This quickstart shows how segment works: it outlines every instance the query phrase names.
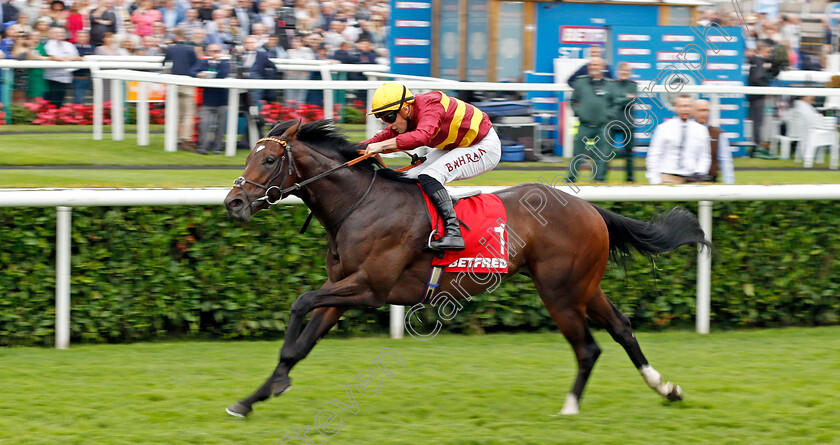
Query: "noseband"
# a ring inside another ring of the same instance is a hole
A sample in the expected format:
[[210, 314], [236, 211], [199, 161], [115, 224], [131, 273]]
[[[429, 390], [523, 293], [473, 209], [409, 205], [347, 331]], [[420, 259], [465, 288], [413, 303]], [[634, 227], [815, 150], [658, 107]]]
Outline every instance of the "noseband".
[[[284, 170], [283, 165], [288, 157], [288, 167], [285, 174], [280, 182], [281, 185], [292, 175], [299, 179], [298, 169], [296, 168], [291, 147], [285, 140], [273, 137], [265, 137], [258, 140], [256, 144], [267, 141], [278, 143], [282, 147], [284, 147], [284, 152], [276, 171], [264, 185], [247, 179], [241, 176], [234, 181], [234, 187], [240, 187], [245, 194], [250, 206], [251, 206], [263, 200], [270, 205], [275, 205], [294, 191], [300, 190], [306, 185], [324, 177], [338, 170], [358, 163], [376, 155], [375, 153], [366, 154], [302, 181], [296, 182], [290, 186], [282, 189], [278, 186], [272, 185]], [[242, 185], [247, 183], [255, 186], [265, 191], [264, 196], [253, 200]], [[280, 197], [276, 200], [272, 201], [269, 197], [269, 193], [275, 189], [279, 191]]]

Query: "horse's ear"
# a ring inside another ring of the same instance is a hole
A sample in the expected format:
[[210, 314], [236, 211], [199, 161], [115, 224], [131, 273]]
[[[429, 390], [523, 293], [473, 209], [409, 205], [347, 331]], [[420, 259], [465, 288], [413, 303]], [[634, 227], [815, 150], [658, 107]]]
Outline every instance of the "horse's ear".
[[299, 130], [302, 125], [302, 121], [300, 119], [299, 121], [290, 126], [280, 137], [280, 139], [286, 141], [290, 141], [294, 140]]

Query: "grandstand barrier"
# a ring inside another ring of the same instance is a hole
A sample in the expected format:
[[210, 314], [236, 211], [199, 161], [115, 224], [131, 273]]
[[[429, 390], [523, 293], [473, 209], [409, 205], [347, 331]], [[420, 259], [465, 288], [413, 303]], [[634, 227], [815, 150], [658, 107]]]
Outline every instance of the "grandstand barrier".
[[[69, 348], [70, 328], [70, 279], [71, 225], [72, 207], [105, 206], [188, 205], [221, 205], [230, 188], [204, 188], [196, 189], [0, 189], [0, 207], [57, 207], [56, 256], [56, 349]], [[698, 217], [708, 239], [712, 240], [712, 210], [714, 201], [818, 200], [840, 200], [840, 184], [766, 185], [705, 185], [690, 184], [674, 186], [582, 186], [570, 192], [587, 201], [659, 201], [676, 202], [697, 201], [699, 205]], [[711, 251], [698, 249], [696, 332], [703, 334], [710, 332]], [[401, 338], [404, 331], [404, 307], [391, 305], [390, 330], [392, 338]], [[478, 190], [484, 193], [493, 193], [503, 187], [447, 187], [456, 195]], [[283, 204], [302, 204], [301, 199], [290, 197], [283, 200]]]

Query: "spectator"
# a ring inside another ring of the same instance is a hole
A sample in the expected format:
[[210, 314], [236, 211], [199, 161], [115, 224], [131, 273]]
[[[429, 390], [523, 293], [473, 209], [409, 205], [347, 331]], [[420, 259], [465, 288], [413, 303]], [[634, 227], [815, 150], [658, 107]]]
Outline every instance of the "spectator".
[[141, 37], [152, 34], [152, 23], [163, 21], [161, 12], [152, 8], [152, 0], [141, 0], [138, 7], [131, 15], [131, 20], [135, 26], [135, 34]]
[[[798, 16], [795, 14], [786, 14], [782, 16], [782, 25], [780, 29], [782, 36], [782, 40], [787, 42], [788, 49], [795, 54], [797, 62], [800, 56], [800, 51], [801, 33]], [[792, 58], [790, 65], [799, 69], [799, 66]]]
[[182, 22], [185, 20], [185, 12], [181, 7], [176, 5], [174, 0], [165, 0], [162, 7], [158, 10], [161, 14], [163, 23], [168, 31], [177, 27]]
[[257, 40], [257, 47], [263, 47], [268, 41], [269, 37], [266, 26], [262, 22], [254, 23], [253, 28], [252, 36], [254, 36]]
[[[300, 38], [296, 37], [292, 40], [292, 46], [287, 52], [290, 59], [296, 59], [315, 60], [315, 54], [311, 48], [304, 46]], [[286, 101], [298, 104], [304, 103], [306, 96], [306, 90], [285, 90], [285, 95]], [[309, 77], [309, 73], [300, 71], [285, 71], [284, 78], [288, 80], [307, 80]]]
[[118, 46], [115, 34], [108, 32], [104, 34], [102, 44], [95, 47], [94, 52], [95, 55], [119, 55], [117, 50]]
[[149, 56], [158, 56], [163, 55], [163, 51], [161, 47], [160, 41], [158, 37], [152, 35], [142, 38], [142, 55]]
[[680, 95], [674, 103], [677, 115], [677, 119], [670, 119], [657, 126], [652, 137], [646, 160], [647, 168], [646, 176], [651, 184], [680, 184], [688, 182], [697, 175], [705, 175], [709, 170], [711, 163], [711, 152], [709, 132], [706, 127], [691, 119], [692, 103], [690, 96]]
[[267, 52], [269, 58], [272, 59], [277, 58], [281, 59], [285, 59], [289, 58], [289, 57], [286, 51], [279, 43], [279, 36], [275, 35], [270, 35], [266, 44], [261, 48]]
[[117, 17], [113, 10], [113, 0], [99, 0], [97, 8], [90, 13], [90, 21], [91, 27], [90, 31], [91, 37], [91, 43], [95, 48], [104, 44], [104, 37], [106, 33], [114, 34], [118, 30], [116, 25]]
[[[273, 62], [270, 61], [266, 52], [258, 49], [257, 40], [254, 36], [249, 36], [244, 39], [244, 53], [242, 57], [243, 77], [251, 79], [273, 79], [277, 77], [277, 69]], [[260, 105], [260, 101], [264, 99], [264, 90], [249, 90], [251, 97], [251, 105]]]
[[27, 15], [20, 13], [17, 19], [17, 23], [7, 28], [6, 30], [7, 34], [10, 30], [13, 36], [17, 36], [21, 39], [26, 40], [28, 36], [32, 33], [33, 29], [29, 24], [29, 19]]
[[[44, 70], [39, 68], [29, 70], [29, 82], [27, 88], [26, 98], [32, 100], [43, 98], [47, 91], [47, 84], [44, 75]], [[29, 51], [25, 60], [49, 60], [44, 48], [46, 42], [42, 40], [41, 35], [35, 31], [29, 35]]]
[[[87, 92], [91, 89], [91, 74], [89, 69], [78, 69], [73, 72], [73, 101], [76, 105], [84, 103]], [[83, 58], [94, 53], [94, 49], [90, 42], [90, 36], [88, 30], [81, 30], [77, 32], [77, 41], [75, 45], [79, 57]]]
[[216, 10], [213, 4], [213, 0], [202, 0], [201, 5], [198, 9], [198, 15], [199, 19], [206, 23], [214, 20], [213, 14]]
[[[770, 59], [770, 48], [763, 42], [759, 42], [758, 49], [756, 53], [748, 60], [750, 66], [748, 77], [748, 86], [768, 86], [771, 78], [769, 71], [773, 65]], [[753, 156], [757, 150], [761, 147], [765, 148], [769, 147], [769, 143], [761, 140], [761, 132], [765, 111], [765, 95], [760, 95], [753, 94], [748, 95], [749, 107], [749, 116], [752, 122], [753, 128], [753, 139], [754, 145], [750, 152], [750, 156]]]
[[229, 31], [228, 18], [228, 12], [221, 9], [219, 9], [212, 12], [213, 20], [206, 24], [205, 31], [207, 35], [205, 41], [209, 43], [221, 44], [223, 48], [227, 48], [233, 41], [233, 37]]
[[188, 43], [192, 45], [197, 49], [199, 48], [203, 48], [206, 43], [206, 35], [204, 29], [200, 28], [195, 28], [189, 35], [190, 37]]
[[258, 2], [257, 6], [258, 10], [252, 17], [252, 29], [255, 24], [260, 23], [265, 26], [269, 34], [276, 34], [276, 24], [277, 26], [275, 15], [273, 9], [270, 9], [270, 5], [273, 5], [273, 2], [264, 0]]
[[[211, 152], [218, 155], [223, 152], [227, 113], [228, 97], [228, 90], [221, 88], [203, 88], [203, 101], [199, 115], [199, 142], [197, 153], [204, 154]], [[226, 78], [230, 73], [230, 66], [228, 61], [221, 58], [222, 54], [221, 45], [211, 44], [206, 47], [207, 58], [198, 60], [190, 71], [194, 77], [203, 78]], [[215, 124], [215, 131], [211, 130]]]
[[345, 26], [344, 22], [340, 20], [331, 21], [329, 30], [324, 35], [324, 42], [328, 50], [328, 54], [333, 55], [340, 47], [345, 40], [342, 34]]
[[[14, 104], [21, 105], [25, 102], [26, 90], [30, 84], [29, 74], [30, 70], [28, 69], [15, 68], [13, 73], [14, 75], [13, 94], [12, 99]], [[37, 46], [37, 43], [40, 43], [40, 38], [35, 44], [30, 38], [30, 34], [21, 35], [16, 41], [11, 54], [12, 58], [16, 60], [28, 60], [29, 52], [33, 49], [33, 45]], [[20, 16], [25, 18], [25, 15]]]
[[[614, 126], [610, 141], [616, 141], [617, 133], [622, 133], [622, 151], [626, 161], [626, 178], [627, 182], [634, 182], [633, 157], [633, 149], [635, 145], [634, 131], [635, 129], [635, 122], [633, 118], [633, 105], [637, 96], [638, 86], [636, 82], [631, 79], [632, 71], [630, 64], [626, 62], [621, 62], [618, 67], [618, 78], [613, 82], [614, 90], [612, 97], [612, 102], [611, 119], [623, 123], [624, 126]], [[629, 132], [624, 131], [623, 128], [629, 129]]]
[[[72, 73], [73, 69], [61, 68], [51, 69], [44, 70], [44, 78], [47, 80], [48, 88], [45, 98], [57, 108], [60, 108], [63, 104], [67, 88], [72, 82]], [[52, 61], [69, 61], [80, 60], [79, 55], [74, 45], [66, 41], [66, 31], [62, 28], [52, 28], [50, 31], [50, 37], [43, 49]]]
[[[29, 23], [34, 23], [40, 15], [40, 11], [42, 0], [16, 0], [14, 3], [15, 10], [19, 12], [19, 15], [23, 15], [27, 17]], [[3, 18], [0, 22], [9, 21], [6, 17], [6, 11], [2, 11]], [[0, 3], [6, 3], [2, 0], [0, 0]]]
[[8, 27], [5, 32], [6, 37], [1, 40], [0, 41], [0, 59], [12, 58], [12, 50], [14, 46], [17, 39], [17, 35], [12, 27]]
[[86, 2], [76, 1], [71, 4], [67, 20], [67, 24], [66, 29], [69, 36], [68, 41], [72, 43], [77, 43], [77, 38], [76, 36], [79, 31], [85, 28], [85, 17], [81, 12], [81, 8], [84, 8]]
[[61, 0], [51, 0], [49, 12], [47, 16], [52, 19], [51, 27], [66, 28], [69, 15], [69, 13], [66, 9], [64, 2]]
[[[167, 47], [165, 52], [164, 63], [171, 61], [172, 65], [170, 70], [171, 74], [182, 75], [191, 75], [191, 68], [196, 64], [197, 60], [196, 51], [195, 47], [185, 43], [183, 30], [177, 28], [174, 32], [173, 44]], [[187, 86], [178, 86], [178, 97], [179, 103], [184, 107], [179, 107], [179, 111], [183, 110], [180, 117], [181, 121], [179, 133], [179, 148], [186, 149], [192, 148], [192, 144], [191, 140], [194, 132], [195, 108], [195, 88]]]
[[205, 25], [203, 21], [199, 19], [198, 10], [193, 8], [194, 9], [188, 9], [185, 13], [185, 19], [177, 26], [185, 31], [185, 36], [189, 36], [190, 40], [192, 40], [192, 34], [194, 30], [199, 29], [203, 30]]
[[358, 50], [356, 50], [350, 42], [346, 41], [342, 41], [338, 49], [333, 53], [333, 58], [343, 64], [356, 64], [360, 63], [360, 56]]
[[53, 22], [51, 18], [45, 16], [39, 17], [36, 21], [33, 31], [38, 33], [40, 36], [42, 41], [46, 42], [49, 38], [50, 23]]
[[711, 126], [709, 123], [709, 117], [710, 105], [708, 101], [700, 99], [694, 101], [693, 112], [694, 118], [696, 122], [707, 127], [710, 137], [710, 151], [711, 163], [707, 174], [713, 183], [718, 181], [718, 173], [722, 174], [721, 182], [728, 184], [735, 184], [735, 178], [732, 154], [726, 134], [718, 127]]
[[[172, 41], [172, 34], [168, 32], [166, 26], [161, 22], [156, 22], [152, 24], [152, 32], [148, 35], [155, 37], [159, 41], [161, 46], [168, 46]], [[173, 31], [178, 28], [173, 28], [172, 31]]]
[[[607, 162], [604, 158], [607, 151], [603, 149], [606, 145], [604, 135], [605, 126], [609, 121], [613, 91], [612, 81], [604, 77], [604, 61], [599, 58], [592, 58], [588, 64], [588, 75], [580, 76], [575, 83], [571, 101], [571, 105], [580, 122], [577, 134], [574, 139], [574, 151], [575, 157], [586, 153], [594, 160], [594, 181], [599, 182], [606, 182]], [[575, 182], [578, 178], [577, 165], [570, 165], [570, 179]]]
[[[569, 86], [573, 86], [575, 79], [580, 76], [588, 73], [588, 63], [579, 68], [576, 72], [571, 75], [567, 81]], [[603, 49], [597, 45], [592, 45], [589, 49], [589, 53], [590, 60], [595, 59], [603, 59]], [[613, 74], [609, 65], [604, 63], [603, 73], [602, 76], [607, 79], [613, 79]]]
[[131, 9], [125, 5], [126, 0], [112, 0], [113, 4], [112, 10], [115, 14], [116, 33], [121, 35], [133, 32], [133, 30], [129, 31], [133, 26], [131, 19]]
[[369, 21], [365, 22], [368, 28], [362, 27], [370, 36], [371, 41], [375, 48], [383, 48], [387, 47], [387, 29], [384, 17], [377, 15], [373, 15]]
[[[812, 129], [822, 126], [823, 115], [817, 111], [814, 106], [815, 100], [815, 96], [804, 96], [799, 99], [794, 101], [792, 111], [795, 117], [795, 121], [797, 125], [801, 125], [805, 134]], [[802, 143], [798, 143], [796, 149], [797, 150], [803, 150], [804, 148]]]
[[120, 37], [117, 50], [117, 55], [123, 56], [127, 56], [138, 55], [138, 50], [141, 46], [140, 39], [141, 38], [134, 34], [125, 34]]
[[377, 55], [373, 49], [371, 41], [366, 39], [359, 39], [356, 45], [356, 48], [359, 54], [359, 63], [364, 64], [376, 64]]
[[251, 15], [253, 12], [253, 5], [252, 0], [238, 0], [235, 7], [233, 9], [233, 16], [238, 20], [239, 35], [246, 36], [251, 34]]

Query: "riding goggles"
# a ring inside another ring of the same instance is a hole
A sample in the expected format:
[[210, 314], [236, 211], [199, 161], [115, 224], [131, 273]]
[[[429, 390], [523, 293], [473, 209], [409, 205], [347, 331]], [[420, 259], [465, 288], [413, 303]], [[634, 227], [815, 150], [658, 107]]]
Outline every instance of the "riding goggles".
[[390, 124], [395, 122], [398, 114], [400, 110], [388, 110], [390, 111], [385, 111], [373, 114], [376, 118], [380, 119], [386, 123]]

